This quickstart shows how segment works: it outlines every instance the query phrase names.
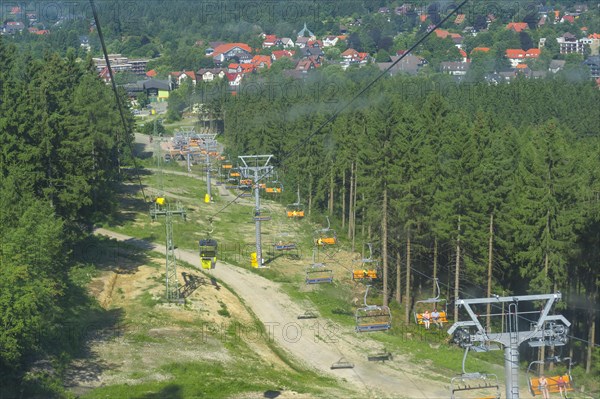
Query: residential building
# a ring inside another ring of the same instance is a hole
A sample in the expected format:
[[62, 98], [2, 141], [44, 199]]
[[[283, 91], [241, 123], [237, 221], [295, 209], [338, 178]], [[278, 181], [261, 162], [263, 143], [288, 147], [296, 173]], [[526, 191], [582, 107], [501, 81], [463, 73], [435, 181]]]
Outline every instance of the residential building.
[[514, 68], [520, 63], [529, 59], [535, 59], [539, 58], [540, 53], [540, 49], [534, 48], [528, 50], [516, 49], [507, 49], [505, 53], [506, 58], [510, 61], [512, 67]]
[[183, 81], [187, 79], [191, 79], [192, 84], [195, 85], [197, 81], [196, 77], [196, 73], [192, 71], [180, 71], [176, 72], [171, 72], [169, 76], [169, 78], [173, 81], [175, 86], [180, 86]]
[[207, 82], [211, 82], [218, 78], [224, 78], [227, 71], [223, 68], [205, 68], [197, 71], [196, 74], [198, 81]]
[[455, 76], [462, 76], [466, 75], [467, 71], [469, 70], [470, 64], [469, 62], [441, 62], [441, 71], [449, 74]]
[[428, 63], [424, 58], [416, 56], [411, 54], [404, 56], [404, 58], [392, 67], [391, 66], [402, 56], [391, 56], [391, 62], [387, 62], [377, 63], [377, 65], [381, 71], [386, 70], [391, 67], [388, 73], [393, 76], [399, 73], [403, 73], [411, 75], [415, 75]]
[[524, 22], [510, 22], [506, 27], [507, 30], [511, 30], [517, 33], [519, 33], [527, 29], [528, 29], [528, 24]]
[[568, 32], [561, 36], [556, 39], [559, 45], [559, 50], [561, 54], [566, 54], [575, 53], [584, 54], [585, 48], [585, 43], [577, 39], [576, 36]]
[[216, 65], [219, 66], [227, 62], [232, 59], [235, 59], [241, 63], [249, 63], [252, 58], [251, 49], [247, 44], [243, 43], [226, 43], [214, 47], [214, 50], [211, 56]]
[[336, 45], [339, 39], [337, 36], [330, 35], [323, 38], [323, 47], [332, 47]]
[[596, 56], [591, 56], [586, 59], [583, 63], [583, 65], [587, 66], [590, 70], [590, 75], [591, 73], [592, 78], [596, 79], [600, 78], [600, 55], [594, 55]]
[[[129, 60], [128, 57], [123, 56], [120, 54], [109, 54], [108, 57], [112, 71], [115, 72], [123, 72], [125, 71], [134, 73], [140, 75], [144, 75], [146, 71], [148, 60], [144, 59]], [[107, 67], [105, 57], [92, 58], [97, 70], [100, 71]]]
[[549, 65], [549, 72], [554, 73], [556, 73], [563, 69], [566, 62], [565, 60], [551, 60], [550, 64]]

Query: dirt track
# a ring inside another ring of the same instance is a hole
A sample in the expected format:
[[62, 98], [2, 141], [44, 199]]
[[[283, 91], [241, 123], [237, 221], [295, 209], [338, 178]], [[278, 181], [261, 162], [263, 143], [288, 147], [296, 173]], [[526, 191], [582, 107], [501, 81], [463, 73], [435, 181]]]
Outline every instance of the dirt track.
[[[357, 397], [414, 398], [439, 398], [448, 397], [448, 389], [442, 384], [421, 378], [418, 374], [428, 374], [426, 369], [397, 357], [391, 362], [384, 364], [367, 362], [365, 351], [372, 344], [363, 336], [328, 323], [322, 319], [297, 320], [297, 316], [307, 309], [302, 309], [280, 290], [279, 285], [247, 270], [220, 262], [210, 273], [233, 289], [264, 325], [269, 339], [273, 340], [292, 355], [296, 360], [308, 367], [344, 380], [353, 385], [357, 392]], [[97, 229], [96, 234], [105, 235], [135, 245], [149, 247], [147, 242], [103, 229]], [[198, 254], [188, 251], [178, 250], [178, 258], [195, 266], [199, 265]], [[342, 356], [356, 365], [353, 369], [330, 370], [331, 364], [338, 361]], [[164, 246], [152, 243], [151, 248], [158, 252], [164, 253]]]

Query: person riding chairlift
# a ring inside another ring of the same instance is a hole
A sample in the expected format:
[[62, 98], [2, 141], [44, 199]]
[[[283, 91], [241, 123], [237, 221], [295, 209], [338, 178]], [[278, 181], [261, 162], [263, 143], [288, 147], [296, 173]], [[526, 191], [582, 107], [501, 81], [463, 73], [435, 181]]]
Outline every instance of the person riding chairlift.
[[430, 323], [431, 317], [428, 310], [427, 310], [423, 313], [422, 318], [422, 319], [426, 329], [429, 329], [430, 327]]

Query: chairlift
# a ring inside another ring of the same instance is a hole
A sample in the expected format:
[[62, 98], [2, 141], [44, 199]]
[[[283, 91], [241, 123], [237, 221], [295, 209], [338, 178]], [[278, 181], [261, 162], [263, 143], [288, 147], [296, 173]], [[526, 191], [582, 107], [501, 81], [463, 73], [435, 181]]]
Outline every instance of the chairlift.
[[376, 352], [370, 353], [366, 356], [368, 361], [378, 362], [382, 362], [389, 361], [393, 360], [393, 356], [391, 352], [388, 351], [384, 348], [383, 350]]
[[467, 373], [465, 370], [465, 365], [467, 354], [473, 347], [470, 345], [465, 348], [462, 363], [462, 374], [459, 375], [452, 378], [450, 386], [451, 394], [451, 399], [459, 399], [460, 392], [473, 391], [478, 391], [477, 398], [484, 399], [500, 399], [500, 387], [497, 375], [495, 374], [488, 374], [476, 372], [474, 373]]
[[390, 329], [391, 327], [392, 316], [389, 307], [376, 305], [367, 305], [367, 298], [371, 285], [368, 285], [364, 296], [364, 307], [358, 308], [355, 313], [356, 323], [356, 332], [363, 332], [382, 331]]
[[286, 213], [288, 218], [295, 218], [299, 219], [304, 217], [305, 216], [304, 207], [300, 201], [300, 197], [299, 188], [298, 186], [297, 195], [297, 199], [295, 203], [289, 204], [286, 207]]
[[269, 210], [264, 208], [260, 209], [255, 209], [253, 215], [253, 220], [256, 221], [270, 221], [271, 219], [271, 215]]
[[354, 364], [346, 360], [345, 357], [341, 357], [338, 361], [333, 363], [330, 367], [330, 369], [349, 369], [354, 368]]
[[[218, 244], [216, 240], [210, 237], [211, 232], [212, 234], [212, 228], [207, 234], [207, 238], [199, 240], [199, 250], [201, 261], [202, 270], [203, 269], [207, 270], [214, 269], [216, 266], [218, 250]], [[209, 223], [210, 223], [212, 227], [212, 219], [209, 219]]]
[[318, 317], [317, 313], [316, 313], [313, 311], [307, 310], [309, 311], [305, 311], [304, 313], [297, 316], [297, 319], [313, 319]]
[[327, 223], [327, 227], [316, 231], [315, 234], [315, 244], [323, 247], [337, 244], [337, 236], [336, 231], [330, 228], [330, 224], [329, 217], [326, 217]]
[[353, 269], [352, 274], [352, 279], [356, 281], [366, 279], [372, 280], [378, 278], [377, 273], [379, 266], [379, 261], [374, 259], [373, 258], [372, 243], [367, 243], [369, 251], [369, 256], [360, 260], [361, 264], [358, 269]]
[[245, 198], [250, 197], [252, 196], [251, 189], [252, 191], [252, 187], [248, 185], [242, 184], [236, 187], [242, 192], [239, 195], [239, 197]]
[[265, 187], [264, 189], [266, 193], [275, 194], [279, 194], [283, 192], [283, 184], [279, 182], [276, 180], [273, 181], [265, 183]]
[[312, 261], [311, 265], [306, 269], [305, 274], [305, 284], [312, 284], [333, 283], [333, 270], [327, 268], [324, 263], [318, 263], [316, 257], [316, 248], [313, 248]]
[[232, 163], [228, 160], [224, 161], [223, 161], [221, 165], [222, 169], [232, 169], [233, 167]]
[[[529, 364], [527, 371], [527, 377], [529, 390], [532, 396], [542, 395], [539, 384], [539, 379], [541, 375], [536, 372], [534, 376], [533, 368], [537, 365], [554, 364], [563, 363], [566, 368], [564, 373], [546, 377], [547, 383], [547, 389], [549, 393], [560, 393], [560, 385], [564, 384], [563, 388], [565, 393], [573, 391], [574, 389], [573, 379], [571, 375], [571, 369], [572, 363], [570, 357], [561, 358], [557, 356], [549, 358], [542, 361], [534, 361]], [[558, 381], [562, 376], [562, 381]]]
[[[438, 278], [434, 278], [434, 282], [437, 294], [435, 297], [429, 298], [424, 300], [416, 301], [415, 304], [414, 313], [413, 311], [415, 323], [419, 325], [425, 325], [423, 318], [423, 313], [430, 307], [438, 310], [439, 314], [438, 323], [443, 324], [444, 323], [448, 323], [447, 316], [447, 303], [446, 299], [440, 297], [440, 290]], [[432, 325], [437, 323], [431, 318]], [[440, 308], [443, 303], [443, 309]]]
[[312, 284], [333, 283], [333, 270], [326, 268], [324, 264], [313, 264], [306, 270], [305, 281], [306, 284]]
[[274, 249], [278, 251], [289, 251], [297, 249], [297, 247], [296, 243], [292, 242], [285, 242], [280, 240], [274, 244]]

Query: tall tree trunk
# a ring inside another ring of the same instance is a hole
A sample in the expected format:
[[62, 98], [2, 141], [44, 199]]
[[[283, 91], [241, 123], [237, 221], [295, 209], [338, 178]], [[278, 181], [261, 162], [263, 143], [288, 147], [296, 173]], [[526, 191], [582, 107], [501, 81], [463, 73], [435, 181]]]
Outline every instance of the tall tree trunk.
[[346, 224], [346, 171], [347, 170], [343, 169], [342, 173], [342, 194], [341, 198], [342, 204], [342, 229], [344, 229]]
[[353, 196], [354, 182], [354, 163], [353, 161], [351, 165], [350, 184], [349, 202], [348, 217], [348, 239], [351, 239], [352, 230], [352, 226], [353, 220], [352, 221], [353, 209], [353, 202], [354, 194]]
[[388, 306], [388, 269], [387, 246], [387, 187], [384, 182], [382, 210], [382, 223], [381, 227], [382, 231], [382, 254], [383, 276], [383, 306]]
[[411, 300], [410, 301], [411, 289], [410, 285], [411, 281], [411, 246], [410, 229], [411, 228], [407, 229], [406, 248], [406, 286], [405, 290], [406, 294], [405, 299], [405, 323], [407, 324], [409, 323]]
[[[364, 205], [361, 209], [361, 235], [364, 242], [365, 232], [365, 215], [366, 213]], [[371, 242], [371, 226], [369, 226], [368, 233], [368, 239], [367, 241]], [[365, 203], [364, 198], [364, 194], [361, 194], [361, 198], [363, 202], [363, 204]]]
[[[539, 355], [538, 360], [541, 361], [539, 369], [539, 373], [542, 374], [544, 373], [544, 361], [546, 356], [545, 353], [545, 346], [541, 346], [539, 349], [538, 354]], [[547, 279], [548, 276], [549, 262], [549, 255], [547, 250], [545, 251], [544, 260], [544, 275]], [[547, 227], [548, 228], [549, 226], [549, 214], [548, 212]]]
[[437, 271], [438, 251], [438, 242], [437, 238], [438, 237], [434, 238], [434, 253], [433, 258], [434, 256], [433, 263], [433, 276], [434, 282], [432, 290], [432, 297], [436, 297], [436, 286], [435, 281], [437, 277]]
[[[460, 279], [460, 228], [461, 220], [459, 215], [458, 222], [458, 226], [456, 248], [455, 274], [454, 291], [454, 304], [457, 304], [459, 299]], [[456, 306], [454, 308], [454, 320], [457, 321], [458, 319], [458, 307]]]
[[[588, 311], [589, 319], [588, 340], [586, 354], [586, 362], [585, 369], [587, 374], [591, 373], [592, 363], [592, 352], [595, 345], [596, 327], [597, 317], [597, 313], [591, 305]], [[596, 280], [594, 292], [590, 294], [590, 299], [589, 304], [597, 304], [598, 298], [598, 284]]]
[[309, 181], [308, 200], [308, 216], [312, 215], [311, 214], [312, 204], [312, 173], [309, 173]]
[[334, 174], [333, 160], [332, 163], [330, 171], [330, 188], [329, 193], [328, 212], [331, 217], [333, 215], [334, 203]]
[[357, 172], [358, 166], [359, 165], [355, 164], [354, 186], [353, 210], [352, 223], [352, 252], [356, 251], [355, 250], [355, 246], [356, 226], [356, 213], [357, 193], [358, 170]]
[[[488, 254], [488, 260], [487, 283], [487, 297], [490, 298], [491, 296], [492, 277], [493, 249], [493, 230], [494, 216], [493, 211], [490, 215], [489, 233]], [[486, 329], [489, 331], [491, 327], [491, 303], [488, 303], [486, 307]]]
[[401, 302], [401, 258], [400, 251], [397, 251], [396, 262], [396, 296], [395, 298], [397, 303], [400, 304]]

